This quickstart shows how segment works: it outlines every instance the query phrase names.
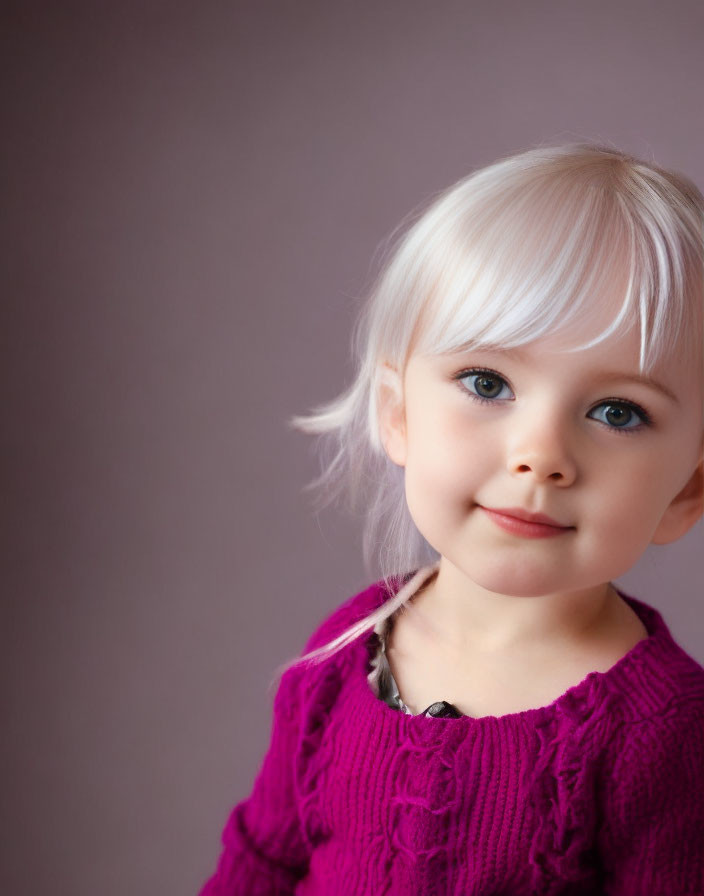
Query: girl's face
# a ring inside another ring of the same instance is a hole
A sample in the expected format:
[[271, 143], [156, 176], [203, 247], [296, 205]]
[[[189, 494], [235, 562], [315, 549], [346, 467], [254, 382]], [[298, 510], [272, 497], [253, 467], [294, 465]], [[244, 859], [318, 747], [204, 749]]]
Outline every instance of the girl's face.
[[[579, 352], [565, 353], [553, 339], [543, 339], [514, 350], [478, 350], [441, 356], [412, 356], [404, 375], [405, 410], [381, 423], [390, 459], [404, 467], [408, 510], [423, 536], [448, 561], [480, 587], [502, 594], [532, 596], [600, 586], [631, 569], [650, 542], [667, 543], [683, 535], [702, 514], [702, 462], [703, 432], [701, 368], [674, 356], [652, 373], [659, 387], [640, 378], [638, 367], [639, 335], [634, 331]], [[521, 530], [486, 511], [500, 508], [545, 514], [564, 527], [556, 530]]]

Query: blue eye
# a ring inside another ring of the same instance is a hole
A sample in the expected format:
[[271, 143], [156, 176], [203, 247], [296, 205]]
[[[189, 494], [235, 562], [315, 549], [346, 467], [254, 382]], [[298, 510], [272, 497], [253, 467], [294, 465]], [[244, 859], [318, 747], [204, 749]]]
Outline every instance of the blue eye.
[[[589, 415], [592, 419], [596, 419], [603, 423], [613, 430], [628, 432], [651, 424], [651, 419], [645, 410], [634, 404], [620, 400], [609, 400], [603, 402], [591, 411]], [[602, 412], [600, 416], [596, 416], [596, 412]]]
[[[616, 398], [603, 401], [589, 412], [587, 416], [598, 421], [612, 431], [626, 434], [630, 434], [652, 425], [652, 419], [646, 410], [632, 402]], [[473, 400], [483, 404], [495, 404], [516, 399], [505, 378], [494, 370], [483, 368], [473, 368], [456, 373], [453, 378], [459, 381], [464, 392]]]
[[[476, 368], [471, 370], [462, 371], [454, 377], [461, 383], [470, 397], [481, 402], [491, 403], [499, 400], [503, 401], [515, 398], [505, 379], [494, 371], [488, 369]], [[509, 394], [503, 394], [506, 389]]]

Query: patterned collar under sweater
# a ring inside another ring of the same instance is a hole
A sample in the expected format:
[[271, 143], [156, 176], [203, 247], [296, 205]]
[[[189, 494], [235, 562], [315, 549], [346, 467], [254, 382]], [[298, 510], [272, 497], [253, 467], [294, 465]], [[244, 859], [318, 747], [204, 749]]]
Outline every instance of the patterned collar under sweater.
[[[657, 609], [619, 591], [649, 633], [606, 672], [592, 672], [549, 705], [501, 716], [470, 717], [448, 704], [433, 712], [410, 715], [391, 676], [383, 683], [383, 628], [369, 629], [322, 664], [290, 668], [282, 677], [275, 699], [271, 741], [249, 797], [234, 807], [223, 832], [220, 862], [199, 896], [366, 896], [704, 896], [704, 668], [675, 642]], [[392, 597], [380, 581], [340, 605], [318, 628], [304, 649], [321, 646]], [[428, 566], [403, 578], [401, 586], [414, 593], [434, 570]]]

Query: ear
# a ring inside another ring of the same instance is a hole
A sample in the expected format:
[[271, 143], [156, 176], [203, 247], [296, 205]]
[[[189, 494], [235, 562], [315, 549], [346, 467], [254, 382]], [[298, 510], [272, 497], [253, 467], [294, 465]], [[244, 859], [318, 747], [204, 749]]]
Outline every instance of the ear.
[[405, 466], [406, 460], [406, 427], [402, 379], [397, 370], [384, 361], [379, 367], [378, 394], [378, 418], [381, 440], [388, 457], [399, 466]]
[[704, 457], [703, 455], [685, 486], [675, 497], [666, 510], [660, 522], [652, 539], [653, 544], [667, 544], [675, 541], [687, 533], [698, 521], [704, 513]]

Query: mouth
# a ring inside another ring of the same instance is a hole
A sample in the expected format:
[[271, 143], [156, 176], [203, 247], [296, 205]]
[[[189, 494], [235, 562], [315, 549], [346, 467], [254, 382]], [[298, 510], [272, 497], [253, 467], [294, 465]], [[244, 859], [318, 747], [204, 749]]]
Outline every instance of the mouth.
[[492, 508], [476, 505], [481, 509], [501, 528], [515, 535], [526, 537], [543, 537], [562, 534], [572, 531], [577, 527], [564, 525], [544, 514], [527, 512], [521, 508]]
[[543, 513], [532, 513], [517, 507], [507, 508], [492, 508], [479, 505], [483, 509], [493, 513], [527, 522], [541, 524], [557, 528], [562, 528], [569, 529], [575, 527], [562, 524]]

